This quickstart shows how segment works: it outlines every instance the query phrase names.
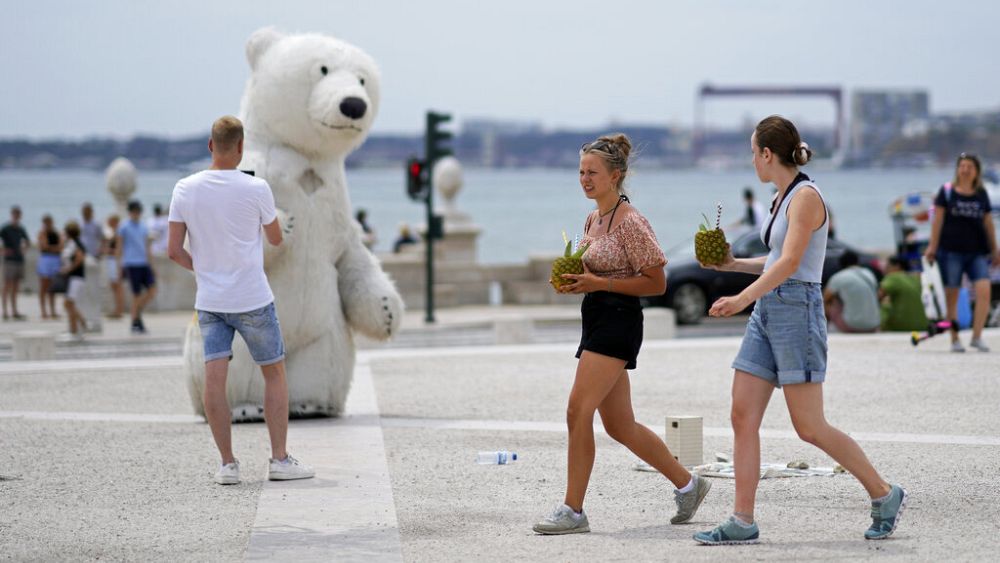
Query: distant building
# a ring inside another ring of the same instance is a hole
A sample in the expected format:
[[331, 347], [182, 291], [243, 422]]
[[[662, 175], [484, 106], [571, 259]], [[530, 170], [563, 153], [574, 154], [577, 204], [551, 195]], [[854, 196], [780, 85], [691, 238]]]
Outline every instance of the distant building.
[[503, 152], [499, 141], [503, 137], [511, 137], [525, 135], [539, 135], [542, 131], [541, 123], [507, 120], [497, 120], [481, 118], [472, 118], [470, 119], [463, 119], [461, 136], [474, 139], [479, 148], [479, 152], [476, 164], [485, 167], [495, 167], [503, 163]]
[[929, 96], [926, 90], [903, 91], [899, 90], [860, 90], [852, 93], [850, 133], [850, 159], [857, 163], [871, 163], [878, 160], [888, 145], [905, 134], [912, 134], [912, 124], [926, 121], [929, 117]]

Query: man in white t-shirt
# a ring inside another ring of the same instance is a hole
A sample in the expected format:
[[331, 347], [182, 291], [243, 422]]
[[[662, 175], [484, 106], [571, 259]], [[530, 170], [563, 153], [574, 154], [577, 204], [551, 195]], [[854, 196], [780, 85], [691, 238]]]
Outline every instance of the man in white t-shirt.
[[[169, 213], [168, 256], [183, 267], [194, 271], [197, 284], [195, 307], [204, 342], [205, 372], [204, 404], [206, 415], [223, 462], [214, 479], [218, 484], [235, 484], [240, 481], [239, 464], [231, 450], [231, 412], [226, 397], [226, 381], [234, 334], [237, 330], [246, 342], [253, 358], [261, 368], [265, 382], [264, 414], [270, 437], [272, 453], [269, 465], [269, 480], [300, 479], [314, 477], [314, 471], [288, 454], [285, 448], [288, 424], [288, 396], [284, 360], [284, 345], [274, 306], [274, 299], [263, 268], [263, 232], [271, 245], [281, 245], [282, 234], [271, 190], [267, 182], [236, 170], [243, 156], [243, 125], [236, 117], [224, 116], [214, 122], [208, 148], [212, 155], [212, 168], [181, 179], [174, 188]], [[189, 241], [190, 254], [183, 247], [186, 235]]]

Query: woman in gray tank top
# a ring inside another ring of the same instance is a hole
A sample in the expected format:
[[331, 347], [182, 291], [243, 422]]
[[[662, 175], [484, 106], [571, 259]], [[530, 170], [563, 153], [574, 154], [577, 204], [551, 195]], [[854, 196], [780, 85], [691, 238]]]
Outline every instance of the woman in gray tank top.
[[770, 116], [758, 124], [750, 140], [754, 166], [760, 181], [773, 183], [778, 189], [769, 214], [762, 226], [761, 238], [770, 249], [766, 257], [735, 259], [730, 254], [721, 265], [704, 267], [759, 275], [757, 280], [736, 296], [719, 298], [708, 311], [711, 316], [728, 317], [755, 304], [740, 350], [732, 365], [735, 370], [732, 392], [733, 401], [731, 415], [734, 433], [735, 499], [734, 515], [714, 529], [694, 535], [696, 541], [706, 544], [733, 544], [756, 543], [760, 535], [753, 515], [760, 465], [760, 425], [774, 388], [782, 388], [791, 418], [799, 437], [823, 450], [859, 480], [872, 499], [872, 525], [863, 535], [868, 539], [884, 539], [893, 533], [906, 502], [906, 492], [897, 485], [889, 485], [875, 469], [855, 441], [825, 421], [822, 390], [826, 369], [827, 333], [820, 285], [829, 224], [827, 209], [817, 186], [797, 168], [810, 160], [811, 152], [791, 122], [779, 116]]

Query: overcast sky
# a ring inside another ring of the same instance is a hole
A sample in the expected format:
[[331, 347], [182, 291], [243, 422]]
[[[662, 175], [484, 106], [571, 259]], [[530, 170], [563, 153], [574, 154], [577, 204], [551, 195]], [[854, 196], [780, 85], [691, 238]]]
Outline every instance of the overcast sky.
[[[932, 111], [1000, 108], [1000, 1], [757, 0], [739, 1], [508, 0], [500, 2], [426, 0], [393, 2], [373, 0], [194, 1], [104, 0], [90, 2], [15, 0], [5, 2], [0, 30], [0, 137], [77, 138], [93, 135], [125, 137], [138, 133], [179, 136], [203, 133], [217, 115], [237, 112], [248, 69], [244, 55], [244, 41], [257, 28], [272, 24], [284, 30], [328, 33], [353, 42], [371, 54], [382, 68], [383, 96], [376, 132], [418, 132], [426, 108], [450, 111], [459, 119], [477, 117], [537, 121], [549, 127], [589, 128], [614, 122], [691, 125], [696, 88], [705, 81], [718, 85], [841, 85], [847, 88], [921, 88], [930, 91]], [[740, 99], [708, 103], [705, 110], [711, 122], [732, 125], [773, 112], [820, 124], [832, 120], [832, 105], [826, 100]]]

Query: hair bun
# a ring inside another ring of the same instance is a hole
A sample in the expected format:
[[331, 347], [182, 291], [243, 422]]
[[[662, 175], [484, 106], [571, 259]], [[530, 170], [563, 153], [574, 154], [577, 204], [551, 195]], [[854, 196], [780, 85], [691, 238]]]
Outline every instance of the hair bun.
[[800, 166], [807, 164], [811, 159], [812, 153], [807, 142], [801, 141], [793, 152], [793, 162]]
[[632, 148], [632, 145], [628, 137], [622, 133], [618, 133], [610, 135], [603, 136], [598, 139], [615, 145], [623, 159], [623, 160], [627, 162]]

